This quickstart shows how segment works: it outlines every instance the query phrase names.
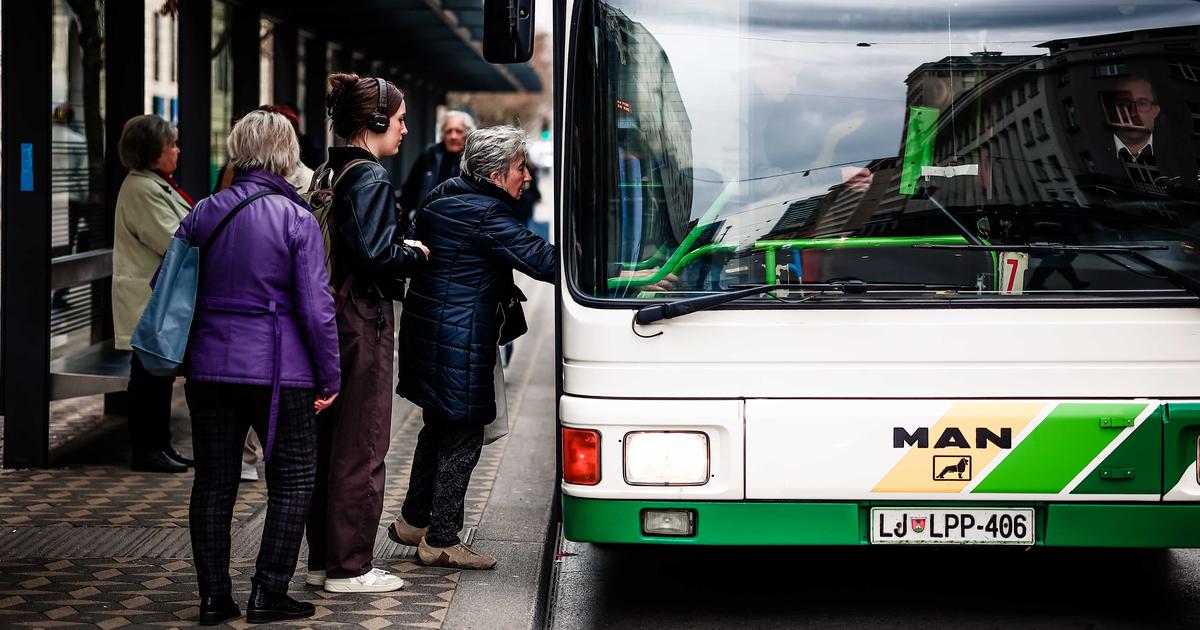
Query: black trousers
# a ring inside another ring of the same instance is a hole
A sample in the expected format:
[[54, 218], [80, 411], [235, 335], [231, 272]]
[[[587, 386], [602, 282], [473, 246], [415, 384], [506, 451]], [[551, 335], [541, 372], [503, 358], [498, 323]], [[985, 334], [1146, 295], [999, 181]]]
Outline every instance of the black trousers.
[[170, 426], [172, 397], [175, 378], [157, 376], [144, 369], [135, 352], [132, 356], [130, 378], [128, 386], [129, 424], [131, 449], [134, 457], [144, 456], [156, 451], [163, 450], [170, 446], [171, 438]]
[[424, 426], [418, 436], [407, 495], [401, 511], [405, 521], [416, 527], [429, 527], [426, 537], [427, 544], [434, 547], [448, 547], [460, 543], [458, 534], [463, 525], [465, 496], [473, 470], [478, 462], [483, 444], [484, 427], [479, 425], [463, 425], [426, 417]]
[[[231, 593], [232, 585], [229, 573], [231, 520], [238, 489], [243, 449], [248, 429], [252, 426], [259, 435], [267, 435], [271, 387], [188, 381], [185, 388], [192, 418], [195, 473], [189, 512], [190, 531], [200, 593], [204, 596], [219, 596]], [[282, 388], [273, 453], [265, 468], [268, 493], [267, 512], [253, 582], [270, 593], [285, 594], [295, 568], [315, 480], [316, 454], [316, 421], [313, 406], [315, 391], [311, 389]]]

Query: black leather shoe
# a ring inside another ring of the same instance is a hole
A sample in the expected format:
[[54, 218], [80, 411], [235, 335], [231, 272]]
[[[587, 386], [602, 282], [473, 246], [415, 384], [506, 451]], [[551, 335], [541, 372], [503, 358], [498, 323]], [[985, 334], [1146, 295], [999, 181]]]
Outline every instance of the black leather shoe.
[[194, 466], [194, 460], [181, 454], [177, 450], [170, 446], [163, 450], [169, 457], [189, 467]]
[[217, 625], [241, 616], [241, 611], [230, 594], [217, 597], [209, 596], [201, 597], [199, 620], [199, 624], [207, 626]]
[[135, 455], [132, 460], [131, 467], [132, 471], [147, 472], [182, 473], [187, 471], [188, 467], [180, 462], [175, 460], [163, 451], [156, 451], [146, 454]]
[[258, 584], [253, 584], [247, 608], [246, 620], [250, 623], [256, 624], [310, 618], [315, 612], [315, 607], [312, 603], [298, 601], [285, 594], [271, 594], [266, 592]]

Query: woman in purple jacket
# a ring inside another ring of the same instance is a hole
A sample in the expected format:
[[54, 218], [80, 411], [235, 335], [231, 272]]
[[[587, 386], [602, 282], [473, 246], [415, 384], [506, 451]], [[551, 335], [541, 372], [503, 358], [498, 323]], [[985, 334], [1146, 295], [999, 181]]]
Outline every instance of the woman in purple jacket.
[[230, 525], [238, 487], [243, 442], [251, 426], [264, 441], [268, 493], [267, 513], [246, 618], [252, 623], [311, 617], [314, 605], [291, 599], [286, 593], [296, 562], [315, 479], [316, 453], [316, 414], [330, 405], [340, 389], [339, 349], [333, 302], [324, 265], [323, 239], [316, 219], [283, 177], [299, 162], [298, 142], [287, 120], [278, 114], [255, 110], [235, 125], [228, 139], [230, 162], [236, 171], [232, 186], [200, 202], [182, 223], [175, 237], [204, 244], [221, 221], [252, 195], [268, 193], [245, 204], [204, 253], [186, 370], [186, 395], [192, 418], [195, 476], [190, 505], [190, 530], [201, 599], [200, 624], [214, 625], [240, 616], [229, 575]]

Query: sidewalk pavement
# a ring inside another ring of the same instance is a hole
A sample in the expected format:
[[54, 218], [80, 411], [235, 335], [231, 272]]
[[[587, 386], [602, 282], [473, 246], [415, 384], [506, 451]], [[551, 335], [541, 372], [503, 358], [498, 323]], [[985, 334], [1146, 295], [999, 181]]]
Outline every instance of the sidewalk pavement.
[[[56, 421], [65, 426], [101, 427], [100, 436], [58, 458], [59, 468], [43, 470], [0, 470], [0, 627], [98, 627], [107, 630], [125, 627], [185, 627], [196, 625], [198, 600], [187, 523], [192, 474], [137, 474], [127, 469], [128, 451], [124, 422], [101, 418], [99, 399], [68, 406]], [[396, 397], [384, 508], [375, 546], [376, 565], [400, 575], [409, 585], [396, 594], [332, 594], [303, 584], [307, 547], [302, 548], [291, 594], [318, 606], [315, 618], [293, 623], [299, 627], [529, 628], [537, 624], [554, 481], [553, 288], [547, 285], [527, 286], [530, 333], [520, 340], [507, 374], [511, 436], [485, 448], [467, 494], [464, 540], [500, 558], [496, 571], [472, 572], [421, 567], [415, 563], [415, 549], [390, 542], [384, 529], [396, 516], [406, 491], [413, 447], [421, 425], [420, 410]], [[234, 513], [231, 568], [236, 598], [244, 606], [265, 515], [266, 487], [262, 480], [241, 485]], [[190, 453], [189, 423], [181, 389], [177, 388], [173, 422], [176, 445]], [[250, 627], [242, 618], [230, 625], [236, 628]]]

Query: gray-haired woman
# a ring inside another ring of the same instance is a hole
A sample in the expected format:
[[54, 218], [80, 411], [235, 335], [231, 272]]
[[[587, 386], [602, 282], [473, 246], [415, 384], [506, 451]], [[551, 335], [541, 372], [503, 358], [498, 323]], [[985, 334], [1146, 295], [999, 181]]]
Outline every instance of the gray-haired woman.
[[[180, 151], [176, 144], [176, 130], [169, 122], [155, 115], [141, 115], [126, 121], [118, 145], [118, 156], [129, 172], [122, 184], [116, 202], [112, 294], [115, 348], [131, 351], [130, 337], [151, 296], [150, 280], [158, 268], [174, 233], [194, 204], [173, 178]], [[180, 455], [171, 444], [170, 419], [174, 378], [156, 376], [146, 371], [135, 354], [132, 359], [129, 386], [129, 424], [133, 470], [154, 472], [185, 472], [193, 460]]]
[[497, 346], [505, 322], [500, 303], [514, 297], [513, 269], [539, 280], [554, 282], [558, 258], [556, 248], [520, 224], [513, 215], [513, 206], [529, 179], [525, 132], [515, 127], [500, 126], [474, 131], [467, 138], [461, 162], [462, 176], [445, 181], [431, 192], [418, 212], [416, 235], [431, 251], [430, 261], [421, 274], [413, 277], [405, 302], [401, 326], [401, 361], [398, 392], [423, 409], [424, 426], [418, 437], [408, 492], [401, 514], [388, 530], [393, 540], [418, 547], [418, 560], [425, 565], [487, 570], [495, 565], [495, 558], [475, 552], [461, 543], [457, 533], [463, 525], [465, 492], [483, 445], [484, 427], [497, 417], [494, 374]]

